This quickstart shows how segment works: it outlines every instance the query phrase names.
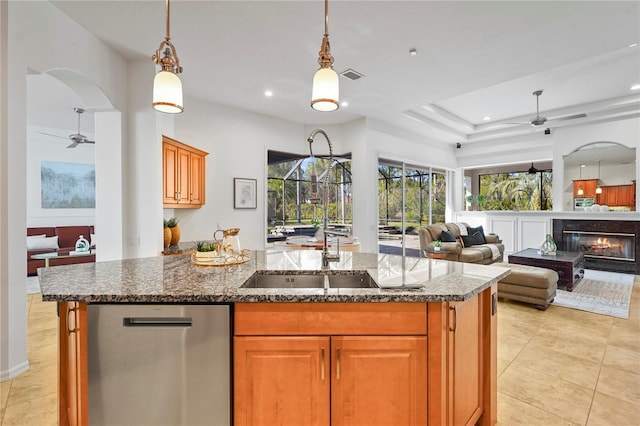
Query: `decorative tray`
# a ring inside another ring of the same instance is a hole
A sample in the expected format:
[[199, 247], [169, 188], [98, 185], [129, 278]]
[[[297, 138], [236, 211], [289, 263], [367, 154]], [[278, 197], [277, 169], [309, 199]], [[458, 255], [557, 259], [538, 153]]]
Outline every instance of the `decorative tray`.
[[242, 264], [248, 262], [250, 259], [250, 250], [245, 249], [240, 252], [226, 252], [218, 256], [204, 257], [197, 257], [197, 253], [193, 253], [191, 256], [191, 260], [194, 265], [205, 266], [230, 266]]

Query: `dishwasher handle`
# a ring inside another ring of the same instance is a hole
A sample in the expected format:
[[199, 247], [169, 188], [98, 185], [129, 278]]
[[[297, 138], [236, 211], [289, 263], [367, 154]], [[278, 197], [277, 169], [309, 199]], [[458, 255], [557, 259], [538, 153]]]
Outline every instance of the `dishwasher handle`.
[[191, 327], [193, 322], [192, 317], [125, 317], [123, 320], [123, 326], [126, 327]]

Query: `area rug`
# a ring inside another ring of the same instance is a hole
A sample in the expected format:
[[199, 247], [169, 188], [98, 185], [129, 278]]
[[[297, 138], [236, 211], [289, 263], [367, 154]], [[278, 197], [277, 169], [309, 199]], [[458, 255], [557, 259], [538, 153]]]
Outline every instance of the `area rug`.
[[626, 319], [629, 315], [629, 306], [635, 275], [592, 270], [586, 270], [584, 279], [570, 292], [558, 288], [553, 305], [591, 312]]
[[32, 276], [27, 278], [26, 286], [27, 294], [31, 294], [40, 293], [41, 291], [38, 278], [37, 276]]

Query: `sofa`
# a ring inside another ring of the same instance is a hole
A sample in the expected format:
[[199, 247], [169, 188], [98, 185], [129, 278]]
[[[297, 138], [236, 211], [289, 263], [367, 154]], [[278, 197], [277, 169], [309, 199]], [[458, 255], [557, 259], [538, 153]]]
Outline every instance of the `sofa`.
[[[474, 228], [465, 223], [438, 223], [420, 227], [418, 231], [421, 253], [430, 252], [434, 252], [434, 241], [441, 241], [441, 258], [452, 261], [482, 264], [490, 264], [503, 261], [504, 246], [497, 235], [485, 235], [481, 226]], [[461, 235], [461, 231], [460, 227], [463, 227], [467, 235]]]
[[[59, 226], [55, 227], [39, 227], [27, 228], [27, 275], [32, 276], [37, 274], [37, 269], [45, 266], [45, 261], [40, 259], [32, 259], [31, 255], [56, 252], [61, 255], [66, 255], [75, 250], [75, 245], [81, 234], [88, 242], [89, 240], [93, 251], [95, 248], [94, 226]], [[83, 263], [95, 262], [95, 253], [90, 256], [84, 256], [60, 258], [53, 258], [49, 260], [49, 265], [54, 266]]]

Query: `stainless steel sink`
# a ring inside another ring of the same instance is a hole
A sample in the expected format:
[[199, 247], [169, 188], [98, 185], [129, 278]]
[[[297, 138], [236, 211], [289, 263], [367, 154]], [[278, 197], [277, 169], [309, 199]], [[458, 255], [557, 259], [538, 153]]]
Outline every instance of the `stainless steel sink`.
[[291, 274], [287, 273], [283, 274], [263, 273], [258, 272], [251, 276], [241, 287], [244, 288], [325, 288], [325, 279], [328, 281], [327, 288], [379, 288], [376, 284], [366, 272], [343, 274], [332, 273], [328, 274]]

